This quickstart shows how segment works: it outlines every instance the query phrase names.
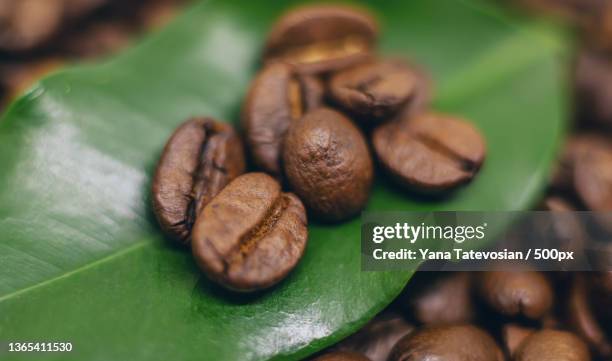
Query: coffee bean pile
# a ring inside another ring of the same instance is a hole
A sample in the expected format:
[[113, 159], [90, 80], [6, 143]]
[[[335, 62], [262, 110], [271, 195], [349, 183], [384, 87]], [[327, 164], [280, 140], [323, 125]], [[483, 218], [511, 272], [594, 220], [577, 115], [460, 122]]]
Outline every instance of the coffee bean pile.
[[[610, 360], [610, 344], [603, 331], [610, 326], [602, 321], [610, 319], [609, 308], [591, 308], [591, 304], [610, 305], [612, 274], [600, 274], [589, 281], [568, 273], [555, 273], [488, 271], [484, 272], [422, 272], [417, 274], [397, 300], [358, 332], [314, 357], [314, 361], [426, 361], [430, 360], [453, 361], [525, 361], [529, 360], [552, 361], [569, 361]], [[588, 293], [587, 289], [599, 289], [598, 294]], [[573, 286], [568, 290], [566, 286], [568, 282]]]
[[[375, 54], [378, 26], [373, 16], [364, 10], [345, 6], [316, 5], [297, 8], [285, 14], [272, 26], [263, 51], [262, 68], [253, 80], [243, 105], [241, 122], [246, 153], [241, 138], [231, 125], [207, 117], [190, 119], [181, 125], [168, 140], [156, 170], [152, 189], [153, 207], [162, 230], [178, 243], [191, 246], [196, 262], [207, 276], [221, 285], [234, 291], [255, 291], [271, 287], [283, 279], [297, 264], [303, 255], [307, 241], [307, 214], [322, 222], [340, 222], [356, 216], [365, 208], [370, 195], [375, 172], [370, 143], [381, 167], [401, 185], [412, 191], [427, 194], [445, 194], [472, 180], [484, 162], [486, 149], [483, 137], [473, 125], [457, 117], [429, 111], [430, 79], [421, 69], [405, 60], [381, 58]], [[260, 173], [246, 173], [247, 155]]]

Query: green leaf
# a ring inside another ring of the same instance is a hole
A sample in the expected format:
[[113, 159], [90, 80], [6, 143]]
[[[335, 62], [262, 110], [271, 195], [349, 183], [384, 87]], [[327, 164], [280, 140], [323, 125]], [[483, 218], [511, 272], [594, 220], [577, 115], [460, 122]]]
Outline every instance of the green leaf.
[[[231, 295], [208, 282], [196, 268], [188, 251], [170, 246], [159, 233], [149, 206], [149, 182], [161, 149], [175, 126], [191, 115], [202, 114], [235, 121], [246, 89], [258, 65], [258, 53], [268, 27], [287, 4], [237, 0], [201, 2], [167, 29], [105, 64], [69, 69], [44, 80], [13, 105], [0, 123], [0, 344], [12, 341], [71, 341], [75, 347], [73, 353], [45, 353], [40, 359], [135, 360], [295, 360], [332, 344], [354, 331], [396, 297], [412, 274], [403, 273], [360, 272], [360, 221], [334, 226], [313, 225], [305, 258], [287, 280], [268, 292], [246, 296]], [[475, 0], [416, 0], [370, 2], [383, 25], [381, 49], [387, 53], [405, 55], [430, 68], [437, 85], [436, 108], [462, 115], [478, 124], [488, 138], [489, 158], [479, 178], [450, 199], [434, 201], [413, 198], [383, 180], [376, 185], [369, 210], [518, 210], [528, 208], [542, 189], [564, 127], [565, 99], [562, 59], [565, 47], [559, 34], [547, 27], [508, 17], [498, 10]], [[8, 354], [0, 350], [1, 359], [31, 359], [32, 354]]]

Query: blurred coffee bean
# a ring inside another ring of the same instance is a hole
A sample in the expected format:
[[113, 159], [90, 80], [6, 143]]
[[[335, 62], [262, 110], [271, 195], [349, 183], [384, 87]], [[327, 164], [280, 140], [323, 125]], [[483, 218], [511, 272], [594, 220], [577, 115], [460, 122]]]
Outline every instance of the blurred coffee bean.
[[373, 361], [358, 353], [345, 351], [336, 351], [334, 352], [327, 353], [310, 360], [313, 361]]
[[265, 47], [264, 56], [266, 61], [281, 60], [296, 66], [300, 72], [309, 73], [318, 73], [338, 70], [357, 63], [365, 61], [369, 58], [378, 34], [378, 26], [370, 14], [362, 10], [351, 7], [331, 5], [314, 5], [297, 8], [285, 14], [275, 24], [269, 34]]
[[337, 73], [331, 78], [329, 87], [331, 95], [335, 102], [362, 121], [370, 123], [386, 119], [397, 113], [400, 109], [419, 97], [419, 92], [426, 91], [417, 72], [402, 61], [396, 60], [381, 60], [356, 66]]
[[502, 339], [506, 350], [509, 355], [513, 356], [525, 340], [527, 338], [537, 330], [535, 328], [523, 326], [519, 324], [514, 323], [511, 323], [503, 325], [501, 333], [502, 333]]
[[586, 340], [595, 353], [603, 357], [612, 357], [612, 340], [603, 330], [598, 319], [594, 314], [591, 308], [588, 297], [587, 288], [587, 282], [583, 275], [577, 275], [572, 283], [568, 303], [568, 319], [570, 327], [579, 335]]
[[1, 0], [0, 5], [0, 50], [9, 51], [24, 51], [37, 47], [56, 34], [58, 30], [74, 18], [84, 16], [107, 2], [106, 0]]
[[341, 350], [350, 351], [354, 351], [366, 356], [372, 361], [386, 361], [391, 350], [398, 340], [414, 330], [414, 326], [406, 322], [400, 315], [388, 312], [385, 312], [371, 321], [359, 331], [343, 341], [334, 348]]
[[501, 271], [490, 271], [478, 273], [476, 283], [478, 293], [483, 300], [494, 310], [505, 316], [521, 316], [533, 319], [540, 319], [550, 312], [552, 307], [554, 294], [550, 280], [540, 272], [530, 271], [517, 272]]
[[242, 125], [251, 154], [257, 167], [277, 177], [282, 175], [280, 162], [283, 141], [290, 123], [300, 118], [308, 111], [316, 108], [321, 105], [323, 93], [323, 86], [319, 80], [315, 78], [296, 74], [289, 65], [281, 63], [273, 63], [262, 69], [253, 82], [247, 96], [242, 112]]
[[577, 119], [581, 122], [590, 125], [601, 126], [608, 129], [612, 129], [612, 57], [602, 52], [588, 47], [585, 47], [579, 51], [575, 62], [574, 77], [574, 83], [577, 113]]
[[421, 329], [405, 336], [395, 345], [387, 361], [503, 361], [502, 352], [492, 337], [484, 331], [472, 325], [448, 325], [428, 327]]
[[526, 339], [516, 352], [513, 360], [518, 361], [588, 361], [592, 359], [585, 343], [579, 338], [573, 334], [568, 332], [553, 330], [542, 330], [533, 334]]
[[152, 192], [154, 212], [163, 231], [179, 243], [185, 244], [189, 243], [192, 228], [198, 216], [207, 204], [231, 181], [245, 170], [244, 152], [241, 141], [231, 125], [208, 118], [195, 118], [187, 121], [178, 127], [168, 141], [163, 151], [153, 179]]
[[451, 272], [433, 273], [426, 272], [417, 274], [422, 278], [411, 281], [404, 292], [407, 305], [415, 320], [427, 325], [436, 324], [465, 323], [473, 320], [476, 312], [474, 306], [471, 292], [472, 288], [472, 274], [465, 272], [449, 273]]
[[106, 23], [94, 24], [85, 28], [84, 30], [76, 34], [71, 34], [62, 41], [62, 50], [71, 57], [84, 58], [94, 58], [114, 53], [126, 47], [130, 44], [136, 29], [119, 22], [115, 23], [108, 22]]
[[303, 204], [294, 194], [282, 192], [280, 184], [266, 173], [247, 173], [235, 179], [210, 201], [198, 216], [193, 228], [192, 241], [192, 252], [199, 267], [210, 279], [229, 289], [244, 292], [255, 291], [271, 287], [286, 277], [296, 266], [304, 253], [308, 236], [306, 213]]
[[348, 118], [337, 112], [327, 108], [318, 108], [308, 113], [303, 117], [291, 123], [285, 139], [283, 154], [284, 171], [291, 187], [315, 216], [327, 221], [340, 221], [356, 215], [365, 207], [369, 197], [373, 180], [373, 164], [367, 144], [362, 133]]
[[413, 190], [425, 193], [441, 193], [457, 187], [470, 181], [475, 177], [484, 161], [486, 153], [485, 141], [480, 133], [472, 124], [451, 116], [433, 113], [422, 113], [410, 118], [403, 118], [397, 121], [387, 123], [376, 128], [373, 134], [373, 146], [379, 161], [388, 172], [401, 184]]

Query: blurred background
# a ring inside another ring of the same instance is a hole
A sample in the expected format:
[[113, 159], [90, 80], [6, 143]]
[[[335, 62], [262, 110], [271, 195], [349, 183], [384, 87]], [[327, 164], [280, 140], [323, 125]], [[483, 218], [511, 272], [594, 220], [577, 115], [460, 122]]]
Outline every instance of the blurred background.
[[5, 110], [10, 101], [34, 84], [38, 79], [59, 68], [71, 64], [108, 56], [134, 43], [137, 38], [167, 23], [187, 4], [186, 0], [0, 0], [0, 113]]

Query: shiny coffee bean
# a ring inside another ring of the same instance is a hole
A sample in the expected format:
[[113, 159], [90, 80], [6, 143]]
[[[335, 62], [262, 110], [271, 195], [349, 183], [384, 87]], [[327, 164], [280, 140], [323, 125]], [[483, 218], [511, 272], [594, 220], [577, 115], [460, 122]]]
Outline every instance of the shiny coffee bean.
[[398, 340], [410, 332], [414, 331], [414, 326], [408, 323], [399, 315], [390, 312], [386, 312], [378, 316], [359, 331], [337, 345], [336, 348], [340, 350], [353, 351], [366, 356], [372, 361], [386, 361], [391, 350]]
[[360, 130], [347, 118], [339, 113], [327, 108], [319, 108], [308, 113], [299, 120], [292, 122], [286, 136], [283, 153], [283, 161], [288, 182], [297, 195], [316, 216], [324, 220], [337, 221], [346, 219], [359, 213], [365, 206], [369, 197], [373, 178], [373, 165], [367, 144]]
[[513, 359], [516, 361], [590, 361], [591, 357], [588, 349], [586, 345], [580, 338], [569, 332], [553, 330], [541, 330], [528, 337], [518, 349]]
[[403, 337], [394, 347], [388, 359], [390, 361], [503, 361], [502, 352], [492, 337], [481, 329], [471, 325], [448, 325], [442, 326], [427, 327]]
[[312, 359], [312, 361], [371, 361], [370, 359], [358, 353], [346, 351], [334, 351], [336, 352], [331, 352]]
[[272, 63], [264, 68], [257, 76], [252, 84], [247, 96], [242, 112], [242, 126], [245, 132], [246, 142], [256, 166], [264, 171], [278, 177], [282, 176], [280, 161], [283, 139], [291, 121], [298, 119], [308, 111], [321, 105], [323, 94], [323, 86], [320, 80], [310, 76], [304, 76], [296, 74], [289, 65], [281, 63]]
[[356, 66], [337, 73], [330, 79], [329, 88], [333, 100], [343, 108], [365, 122], [372, 122], [388, 118], [396, 114], [399, 110], [419, 97], [418, 93], [426, 91], [425, 85], [421, 84], [423, 77], [418, 75], [416, 71], [400, 60], [382, 60]]
[[183, 244], [189, 243], [192, 228], [197, 216], [216, 194], [229, 182], [245, 171], [244, 149], [241, 142], [231, 125], [208, 118], [194, 118], [180, 125], [166, 144], [153, 179], [152, 192], [153, 208], [162, 230], [174, 239]]
[[307, 242], [307, 223], [305, 210], [300, 200], [292, 193], [282, 193], [279, 182], [264, 173], [248, 173], [237, 178], [225, 187], [204, 209], [197, 219], [193, 229], [192, 250], [197, 263], [209, 278], [230, 289], [240, 291], [252, 291], [267, 288], [281, 281], [295, 267], [302, 256]]
[[378, 34], [378, 26], [371, 15], [361, 10], [346, 6], [326, 5], [316, 5], [297, 8], [287, 13], [279, 19], [273, 27], [268, 37], [265, 48], [264, 56], [267, 61], [278, 60], [294, 65], [301, 73], [317, 73], [333, 71], [365, 61], [369, 58]]
[[471, 292], [472, 288], [472, 274], [465, 272], [459, 272], [455, 273], [445, 272], [441, 274], [429, 274], [429, 272], [425, 272], [426, 278], [411, 281], [405, 292], [407, 300], [408, 306], [415, 319], [421, 323], [428, 325], [458, 323], [465, 323], [473, 320], [476, 312], [474, 306]]
[[478, 293], [483, 300], [494, 310], [506, 316], [521, 316], [533, 319], [540, 319], [550, 312], [552, 307], [554, 294], [550, 280], [540, 272], [531, 271], [517, 272], [495, 271], [481, 272], [477, 275], [478, 279], [476, 282]]
[[378, 127], [373, 134], [373, 143], [376, 154], [383, 167], [401, 184], [413, 190], [425, 193], [442, 193], [473, 180], [484, 161], [486, 152], [485, 142], [479, 131], [471, 124], [450, 116], [432, 113], [422, 113], [410, 118], [403, 118], [395, 122], [389, 122]]
[[589, 295], [586, 278], [581, 275], [577, 275], [572, 283], [569, 298], [567, 305], [568, 320], [570, 327], [588, 343], [595, 353], [604, 358], [612, 357], [612, 337], [607, 336], [598, 318], [593, 311], [589, 299]]

